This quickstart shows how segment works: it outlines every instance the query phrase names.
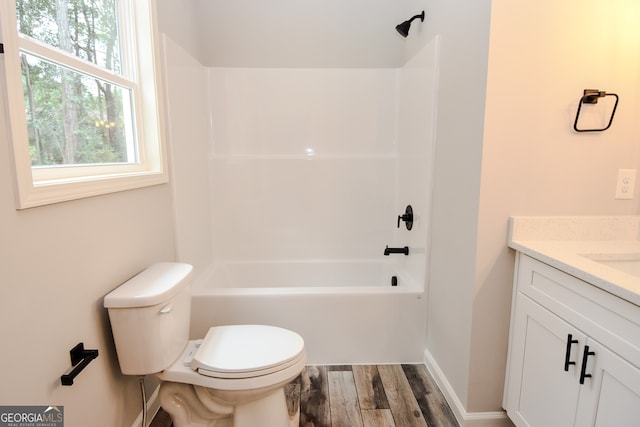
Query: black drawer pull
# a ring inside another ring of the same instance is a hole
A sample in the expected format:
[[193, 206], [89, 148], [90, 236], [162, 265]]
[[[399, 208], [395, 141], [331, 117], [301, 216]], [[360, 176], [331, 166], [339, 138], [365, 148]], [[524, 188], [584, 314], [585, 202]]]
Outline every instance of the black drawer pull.
[[579, 340], [574, 340], [572, 334], [568, 334], [566, 347], [565, 360], [564, 367], [564, 371], [568, 371], [570, 365], [574, 365], [577, 363], [574, 361], [570, 361], [571, 351], [572, 344], [577, 344]]
[[591, 356], [595, 355], [595, 352], [589, 351], [589, 346], [587, 345], [584, 347], [582, 364], [580, 378], [580, 384], [584, 384], [584, 382], [585, 378], [589, 378], [593, 376], [590, 374], [586, 374], [587, 362], [588, 357]]

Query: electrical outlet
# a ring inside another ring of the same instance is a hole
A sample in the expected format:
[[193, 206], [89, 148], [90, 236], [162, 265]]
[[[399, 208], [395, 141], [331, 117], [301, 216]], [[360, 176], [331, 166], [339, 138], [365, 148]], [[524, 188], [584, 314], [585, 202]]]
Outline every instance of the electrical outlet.
[[636, 169], [619, 169], [616, 190], [616, 199], [632, 199], [634, 194], [635, 188]]

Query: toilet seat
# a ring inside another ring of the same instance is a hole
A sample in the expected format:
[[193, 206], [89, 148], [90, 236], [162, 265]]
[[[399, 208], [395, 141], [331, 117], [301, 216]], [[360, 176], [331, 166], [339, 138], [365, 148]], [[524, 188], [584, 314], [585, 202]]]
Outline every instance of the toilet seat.
[[[232, 370], [229, 364], [222, 373], [219, 368], [226, 366], [213, 366], [214, 369], [201, 368], [209, 374], [201, 373], [199, 368], [193, 369], [192, 363], [205, 340], [193, 340], [188, 343], [179, 357], [175, 360], [171, 366], [160, 372], [156, 373], [157, 377], [163, 381], [183, 383], [215, 389], [233, 391], [239, 391], [257, 389], [263, 387], [270, 387], [276, 384], [290, 382], [302, 371], [306, 362], [306, 352], [304, 348], [304, 342], [298, 334], [287, 330], [281, 330], [285, 332], [269, 344], [273, 346], [280, 340], [287, 340], [287, 336], [292, 338], [293, 343], [297, 341], [293, 336], [298, 336], [299, 352], [293, 358], [289, 356], [297, 351], [295, 344], [290, 348], [288, 358], [285, 351], [284, 361], [277, 363], [272, 362], [269, 366], [256, 369], [256, 366], [265, 365], [265, 362], [253, 364], [253, 370], [241, 369]], [[235, 326], [218, 327], [210, 328], [234, 328], [226, 331], [234, 334], [235, 330], [247, 333], [251, 330], [267, 334], [262, 336], [274, 336], [268, 334], [269, 331], [260, 327], [256, 329], [254, 325], [237, 325]], [[226, 378], [219, 375], [226, 375]], [[266, 344], [264, 339], [262, 344]]]
[[304, 341], [298, 334], [292, 331], [274, 326], [260, 325], [230, 325], [210, 328], [190, 363], [192, 369], [203, 375], [216, 378], [233, 379], [249, 378], [269, 374], [283, 370], [297, 363], [304, 349]]

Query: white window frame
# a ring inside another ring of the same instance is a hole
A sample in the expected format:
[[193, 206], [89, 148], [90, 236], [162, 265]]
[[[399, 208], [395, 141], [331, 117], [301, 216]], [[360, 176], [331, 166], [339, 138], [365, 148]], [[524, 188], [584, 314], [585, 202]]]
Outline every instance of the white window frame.
[[90, 74], [132, 90], [138, 157], [137, 163], [32, 167], [29, 149], [19, 53], [21, 49], [85, 73], [87, 64], [82, 60], [58, 50], [52, 58], [51, 48], [35, 40], [18, 35], [15, 1], [1, 0], [0, 5], [0, 34], [4, 49], [0, 65], [4, 62], [4, 76], [9, 143], [12, 150], [16, 183], [17, 209], [22, 209], [160, 184], [168, 182], [167, 158], [162, 129], [163, 107], [159, 90], [160, 86], [159, 46], [157, 40], [155, 2], [150, 0], [120, 0], [121, 42], [123, 46], [124, 64], [135, 64], [134, 68], [123, 70], [126, 80], [115, 74], [105, 71], [99, 75], [92, 69]]

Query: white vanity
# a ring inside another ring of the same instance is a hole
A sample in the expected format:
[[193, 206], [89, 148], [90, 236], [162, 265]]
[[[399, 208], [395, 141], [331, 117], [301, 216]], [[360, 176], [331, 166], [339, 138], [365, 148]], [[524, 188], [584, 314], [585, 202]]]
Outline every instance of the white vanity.
[[516, 259], [507, 367], [503, 405], [512, 421], [518, 426], [541, 427], [597, 426], [606, 427], [640, 426], [640, 216], [620, 217], [512, 217], [510, 224], [509, 246], [516, 250]]

